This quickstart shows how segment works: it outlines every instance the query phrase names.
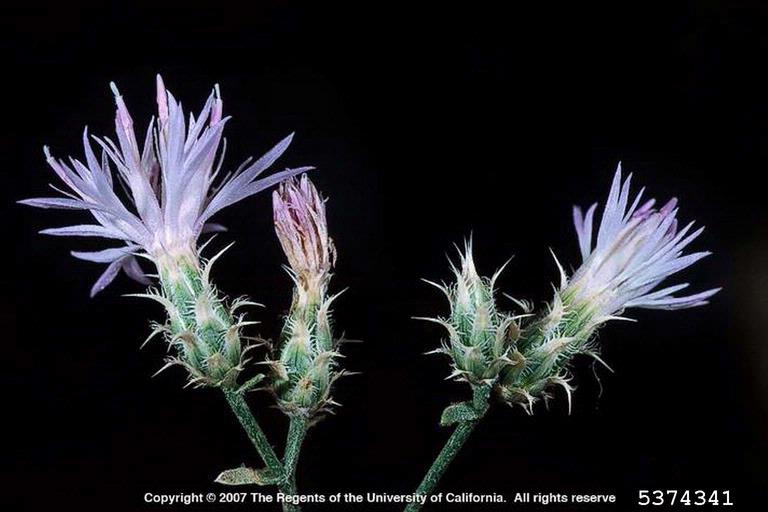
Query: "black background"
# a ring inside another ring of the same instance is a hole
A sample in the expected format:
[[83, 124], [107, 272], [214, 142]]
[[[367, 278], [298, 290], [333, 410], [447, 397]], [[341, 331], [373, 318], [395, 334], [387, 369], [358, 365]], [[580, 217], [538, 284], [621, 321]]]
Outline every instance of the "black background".
[[[570, 416], [563, 396], [533, 417], [501, 405], [492, 409], [440, 484], [443, 491], [510, 494], [519, 491], [617, 493], [622, 511], [631, 508], [639, 489], [730, 489], [739, 509], [764, 500], [768, 390], [767, 304], [763, 291], [768, 283], [764, 176], [768, 167], [768, 11], [762, 3], [702, 1], [616, 7], [596, 6], [568, 13], [552, 5], [497, 10], [477, 3], [449, 9], [380, 4], [354, 7], [238, 6], [219, 2], [137, 10], [119, 6], [91, 8], [69, 4], [4, 8], [2, 26], [2, 183], [5, 255], [14, 255], [2, 271], [3, 495], [13, 510], [158, 510], [142, 503], [143, 493], [226, 491], [210, 482], [221, 469], [258, 462], [220, 396], [213, 391], [181, 390], [185, 376], [177, 369], [151, 379], [166, 351], [160, 342], [138, 351], [151, 319], [162, 319], [162, 310], [147, 302], [120, 296], [141, 288], [123, 277], [92, 301], [87, 293], [100, 268], [68, 257], [68, 250], [104, 244], [39, 236], [37, 230], [83, 220], [83, 214], [34, 210], [14, 205], [16, 199], [44, 195], [52, 176], [40, 149], [48, 143], [57, 155], [80, 155], [80, 132], [87, 123], [92, 133], [111, 134], [113, 101], [107, 83], [117, 81], [139, 126], [152, 114], [156, 72], [187, 107], [198, 110], [215, 81], [221, 84], [226, 112], [235, 116], [228, 129], [230, 167], [268, 148], [292, 130], [298, 133], [281, 165], [317, 165], [313, 179], [327, 196], [330, 226], [340, 254], [334, 289], [350, 288], [337, 305], [337, 326], [366, 343], [347, 346], [346, 367], [364, 373], [338, 382], [336, 397], [345, 407], [310, 433], [299, 468], [301, 492], [412, 492], [449, 433], [436, 424], [444, 406], [467, 396], [463, 386], [445, 381], [447, 361], [421, 354], [439, 344], [440, 329], [409, 317], [444, 313], [443, 297], [419, 280], [449, 278], [445, 253], [473, 231], [479, 269], [489, 275], [511, 255], [516, 256], [500, 283], [502, 291], [544, 304], [557, 277], [548, 247], [570, 266], [579, 263], [569, 208], [604, 199], [618, 160], [659, 198], [680, 197], [683, 219], [697, 219], [709, 227], [694, 247], [716, 253], [681, 277], [698, 288], [725, 286], [707, 308], [677, 312], [633, 311], [637, 324], [613, 323], [600, 332], [605, 358], [617, 373], [598, 370], [603, 393], [586, 359], [576, 363], [578, 388]], [[255, 313], [262, 335], [275, 336], [291, 291], [272, 229], [269, 196], [264, 193], [227, 210], [217, 218], [232, 229], [215, 243], [238, 241], [214, 272], [218, 285], [231, 296], [248, 294], [267, 307]], [[279, 447], [287, 423], [264, 394], [250, 399], [265, 429]], [[443, 510], [483, 510], [478, 505]]]

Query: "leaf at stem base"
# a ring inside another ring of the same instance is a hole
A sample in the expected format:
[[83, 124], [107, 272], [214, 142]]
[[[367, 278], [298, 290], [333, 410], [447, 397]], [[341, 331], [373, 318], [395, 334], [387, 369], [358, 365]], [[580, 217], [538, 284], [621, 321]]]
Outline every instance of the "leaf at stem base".
[[254, 469], [246, 467], [241, 467], [223, 471], [215, 480], [216, 483], [227, 485], [273, 485], [278, 484], [282, 481], [281, 476], [268, 468], [260, 469]]

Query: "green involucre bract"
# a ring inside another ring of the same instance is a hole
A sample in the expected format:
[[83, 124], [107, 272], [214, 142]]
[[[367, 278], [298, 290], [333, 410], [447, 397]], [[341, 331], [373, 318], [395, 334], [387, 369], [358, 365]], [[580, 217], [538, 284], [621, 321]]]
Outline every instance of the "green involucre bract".
[[182, 365], [189, 373], [189, 384], [200, 386], [218, 386], [234, 390], [238, 387], [237, 380], [247, 361], [244, 356], [251, 346], [244, 346], [241, 328], [257, 322], [247, 322], [243, 314], [236, 314], [236, 310], [244, 306], [256, 304], [242, 298], [228, 304], [210, 281], [209, 276], [213, 264], [227, 248], [203, 264], [192, 250], [173, 259], [167, 258], [158, 261], [160, 284], [160, 290], [151, 290], [147, 293], [135, 295], [151, 298], [163, 304], [167, 313], [167, 321], [163, 324], [155, 324], [150, 338], [162, 333], [167, 341], [175, 350], [176, 354], [168, 357], [166, 366], [162, 370], [173, 365]]

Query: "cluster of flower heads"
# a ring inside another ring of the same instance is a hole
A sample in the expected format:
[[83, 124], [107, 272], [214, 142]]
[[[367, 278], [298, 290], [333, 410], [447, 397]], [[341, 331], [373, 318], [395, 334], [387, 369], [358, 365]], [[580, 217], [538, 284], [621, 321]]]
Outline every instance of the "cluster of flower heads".
[[[135, 258], [142, 255], [156, 265], [159, 288], [142, 295], [164, 304], [168, 321], [156, 325], [152, 335], [162, 333], [177, 350], [167, 361], [188, 368], [191, 383], [236, 388], [248, 348], [242, 342], [241, 328], [250, 323], [234, 311], [252, 303], [242, 298], [230, 304], [210, 282], [210, 268], [218, 256], [202, 262], [197, 242], [202, 233], [225, 230], [209, 220], [222, 209], [279, 183], [273, 197], [275, 230], [289, 263], [288, 271], [294, 283], [293, 302], [272, 358], [266, 361], [271, 370], [271, 386], [281, 408], [290, 415], [312, 417], [335, 403], [330, 397], [331, 383], [344, 373], [336, 369], [339, 341], [333, 334], [328, 287], [337, 253], [327, 228], [325, 202], [306, 176], [293, 178], [312, 167], [285, 170], [260, 177], [290, 146], [291, 134], [255, 162], [249, 159], [233, 172], [221, 174], [225, 150], [223, 105], [217, 85], [197, 116], [187, 114], [157, 76], [157, 117], [149, 121], [143, 144], [139, 144], [127, 106], [114, 83], [116, 141], [83, 133], [84, 159], [57, 159], [45, 148], [47, 161], [67, 189], [51, 186], [63, 196], [29, 199], [20, 202], [35, 207], [90, 211], [96, 223], [46, 229], [41, 233], [59, 236], [97, 237], [120, 241], [121, 245], [94, 252], [71, 252], [75, 257], [109, 265], [92, 288], [92, 296], [108, 285], [121, 270], [144, 285], [152, 283]], [[536, 400], [550, 398], [552, 385], [564, 387], [570, 399], [569, 364], [576, 354], [588, 354], [600, 360], [593, 334], [603, 322], [620, 317], [627, 308], [680, 309], [704, 305], [719, 289], [676, 297], [688, 283], [660, 287], [669, 277], [707, 256], [709, 252], [682, 253], [703, 231], [691, 222], [679, 230], [675, 198], [656, 210], [654, 199], [643, 201], [644, 188], [630, 201], [631, 174], [624, 181], [618, 166], [596, 235], [593, 228], [597, 203], [584, 212], [575, 206], [573, 216], [583, 264], [569, 277], [560, 265], [561, 283], [544, 315], [534, 316], [528, 303], [517, 301], [523, 312], [515, 317], [501, 312], [495, 302], [495, 284], [501, 269], [491, 278], [480, 277], [474, 265], [471, 243], [467, 243], [452, 284], [435, 285], [444, 292], [452, 308], [447, 318], [432, 319], [448, 330], [448, 338], [437, 352], [449, 355], [454, 365], [450, 377], [466, 381], [477, 389], [493, 389], [510, 404], [522, 404], [530, 413]], [[256, 377], [243, 386], [256, 384], [263, 377]], [[91, 141], [101, 149], [98, 158]]]
[[667, 309], [684, 309], [703, 305], [721, 289], [717, 288], [685, 296], [673, 295], [688, 287], [688, 283], [659, 287], [669, 277], [707, 256], [709, 252], [683, 253], [684, 249], [703, 232], [703, 228], [693, 230], [693, 222], [678, 230], [677, 202], [674, 198], [657, 211], [653, 198], [642, 203], [644, 188], [629, 203], [631, 175], [624, 180], [619, 165], [606, 203], [596, 237], [592, 233], [596, 203], [583, 215], [579, 207], [574, 207], [574, 221], [583, 263], [570, 278], [559, 264], [561, 283], [544, 315], [532, 316], [528, 304], [519, 302], [524, 314], [514, 317], [500, 313], [495, 305], [494, 284], [500, 271], [490, 279], [480, 277], [475, 269], [469, 243], [461, 257], [461, 270], [454, 268], [456, 283], [437, 287], [445, 292], [451, 307], [449, 318], [431, 319], [443, 325], [448, 332], [448, 340], [436, 352], [448, 354], [452, 358], [454, 370], [450, 377], [469, 382], [473, 387], [482, 384], [493, 385], [501, 398], [511, 404], [520, 404], [530, 413], [536, 400], [551, 398], [552, 386], [561, 386], [567, 391], [570, 404], [569, 364], [575, 355], [586, 354], [599, 360], [599, 348], [593, 336], [597, 328], [606, 321], [619, 318], [628, 308]]
[[212, 216], [226, 207], [281, 182], [285, 182], [274, 195], [276, 232], [289, 260], [291, 275], [295, 282], [294, 302], [284, 328], [277, 360], [269, 362], [274, 371], [272, 386], [286, 412], [299, 412], [309, 417], [332, 402], [329, 396], [330, 385], [337, 376], [334, 363], [336, 342], [331, 332], [330, 307], [334, 297], [327, 297], [327, 287], [335, 257], [335, 249], [327, 231], [324, 202], [305, 174], [299, 182], [292, 177], [312, 168], [290, 169], [260, 177], [286, 150], [293, 139], [291, 134], [255, 162], [249, 159], [233, 172], [221, 174], [225, 149], [223, 130], [229, 118], [223, 117], [220, 89], [216, 86], [198, 116], [187, 116], [158, 75], [157, 80], [157, 117], [149, 122], [143, 145], [139, 146], [129, 111], [115, 84], [117, 144], [108, 138], [92, 137], [102, 151], [98, 159], [86, 128], [83, 137], [85, 162], [71, 157], [66, 161], [54, 158], [45, 147], [48, 163], [69, 190], [56, 189], [63, 197], [29, 199], [20, 202], [34, 207], [89, 210], [97, 223], [42, 230], [48, 235], [100, 237], [120, 241], [122, 245], [95, 252], [72, 252], [77, 258], [109, 264], [92, 289], [92, 296], [108, 285], [121, 270], [147, 286], [152, 283], [135, 258], [142, 255], [157, 266], [158, 287], [138, 296], [151, 298], [166, 307], [166, 322], [153, 324], [151, 337], [161, 334], [175, 350], [168, 356], [166, 367], [179, 364], [188, 370], [190, 384], [246, 390], [262, 381], [260, 374], [243, 384], [237, 382], [246, 362], [245, 355], [250, 347], [240, 330], [251, 323], [237, 309], [254, 304], [243, 297], [230, 303], [220, 294], [210, 279], [211, 266], [224, 251], [207, 261], [201, 259], [197, 240], [204, 233], [225, 229], [209, 222]]

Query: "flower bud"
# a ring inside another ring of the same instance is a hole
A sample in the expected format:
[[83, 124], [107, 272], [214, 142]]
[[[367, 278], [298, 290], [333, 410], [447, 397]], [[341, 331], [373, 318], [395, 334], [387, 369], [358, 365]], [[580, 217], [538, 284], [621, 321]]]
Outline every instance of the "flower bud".
[[328, 234], [324, 201], [307, 176], [303, 175], [299, 180], [293, 179], [285, 181], [273, 195], [275, 229], [290, 266], [289, 272], [295, 284], [291, 308], [285, 322], [277, 352], [277, 360], [271, 361], [272, 373], [272, 389], [282, 410], [289, 415], [313, 417], [334, 403], [330, 397], [331, 384], [343, 373], [336, 370], [336, 362], [338, 341], [333, 337], [330, 307], [335, 297], [327, 297], [327, 289], [336, 256], [333, 242]]
[[334, 244], [328, 233], [324, 201], [305, 173], [299, 180], [292, 178], [283, 182], [273, 194], [273, 202], [274, 220], [277, 236], [288, 260], [291, 269], [303, 288], [308, 292], [309, 299], [317, 299], [322, 293], [328, 275], [335, 263], [336, 255]]
[[471, 242], [467, 242], [464, 253], [460, 253], [461, 268], [453, 267], [455, 282], [449, 285], [440, 285], [426, 281], [442, 290], [449, 300], [451, 311], [449, 318], [425, 319], [441, 324], [448, 332], [448, 340], [443, 343], [443, 347], [433, 352], [445, 353], [452, 358], [454, 371], [450, 376], [474, 385], [494, 383], [501, 369], [511, 364], [509, 356], [520, 333], [517, 318], [506, 315], [497, 310], [494, 294], [495, 282], [500, 273], [501, 269], [491, 279], [482, 277], [478, 274], [473, 260]]

